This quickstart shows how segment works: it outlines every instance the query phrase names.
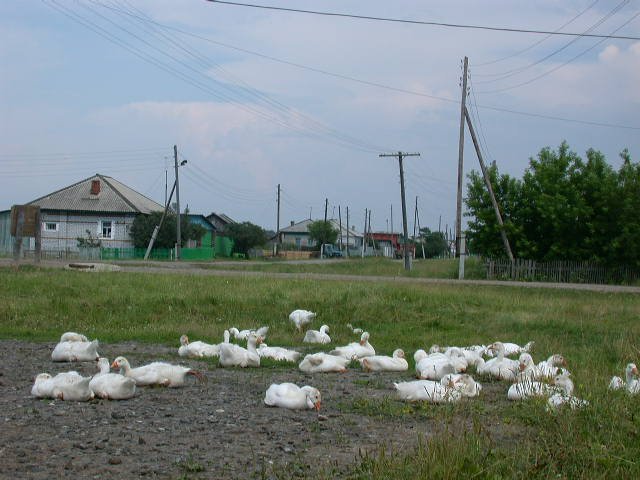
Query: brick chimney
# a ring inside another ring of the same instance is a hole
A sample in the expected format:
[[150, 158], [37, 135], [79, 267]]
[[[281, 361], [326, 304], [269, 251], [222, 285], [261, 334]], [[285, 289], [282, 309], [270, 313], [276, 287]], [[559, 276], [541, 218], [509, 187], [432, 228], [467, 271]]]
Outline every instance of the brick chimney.
[[91, 195], [98, 195], [100, 192], [100, 180], [92, 180], [91, 185], [91, 189], [90, 191]]

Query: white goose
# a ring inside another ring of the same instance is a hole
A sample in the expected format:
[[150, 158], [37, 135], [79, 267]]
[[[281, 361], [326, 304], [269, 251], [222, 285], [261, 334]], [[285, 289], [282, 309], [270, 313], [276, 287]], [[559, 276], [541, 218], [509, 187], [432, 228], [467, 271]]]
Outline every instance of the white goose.
[[251, 333], [247, 340], [247, 349], [237, 345], [229, 343], [220, 345], [219, 365], [223, 367], [231, 367], [238, 366], [243, 368], [248, 367], [260, 367], [260, 357], [255, 347], [263, 340], [255, 334], [257, 333]]
[[558, 354], [554, 354], [547, 359], [538, 363], [537, 368], [540, 370], [542, 377], [548, 378], [550, 379], [554, 377], [559, 374], [562, 369], [567, 366], [566, 360], [562, 355]]
[[549, 410], [556, 410], [561, 407], [566, 406], [572, 409], [582, 408], [588, 406], [589, 402], [586, 400], [578, 398], [573, 395], [574, 386], [569, 373], [562, 373], [564, 374], [557, 375], [552, 379], [552, 384], [562, 391], [556, 393], [549, 398], [547, 402]]
[[629, 363], [625, 369], [625, 380], [621, 379], [622, 378], [616, 376], [612, 377], [609, 385], [609, 389], [615, 390], [624, 388], [631, 394], [635, 394], [640, 393], [640, 380], [637, 378], [640, 374], [637, 367], [634, 363]]
[[444, 376], [448, 374], [458, 373], [455, 366], [450, 357], [442, 353], [434, 353], [427, 355], [423, 350], [419, 350], [414, 355], [416, 373], [416, 377], [420, 379], [439, 380]]
[[479, 396], [482, 389], [481, 384], [475, 381], [471, 375], [467, 374], [448, 374], [441, 379], [441, 383], [452, 386], [460, 391], [463, 396], [470, 397]]
[[271, 347], [264, 343], [261, 343], [257, 350], [258, 355], [262, 358], [269, 358], [278, 361], [297, 362], [302, 354], [294, 350], [290, 350], [282, 347]]
[[358, 360], [361, 365], [363, 370], [367, 372], [376, 371], [408, 371], [408, 363], [405, 357], [405, 352], [401, 349], [397, 349], [393, 352], [392, 357], [377, 355], [365, 357]]
[[219, 356], [219, 346], [200, 341], [190, 342], [188, 336], [185, 334], [180, 337], [180, 343], [181, 345], [178, 350], [178, 355], [182, 357], [195, 358], [210, 357]]
[[93, 393], [89, 387], [91, 377], [83, 377], [76, 371], [60, 373], [53, 377], [47, 373], [38, 374], [35, 379], [31, 392], [32, 395], [38, 398], [55, 398], [70, 401], [88, 401], [94, 397]]
[[264, 403], [269, 406], [273, 406], [291, 409], [315, 409], [319, 411], [321, 407], [321, 395], [318, 389], [308, 386], [299, 387], [292, 383], [284, 383], [280, 384], [272, 384], [267, 390], [265, 394]]
[[66, 332], [61, 335], [60, 342], [87, 342], [88, 340], [86, 336], [75, 332]]
[[248, 338], [251, 333], [255, 333], [257, 337], [261, 337], [264, 341], [268, 332], [269, 328], [268, 326], [264, 326], [257, 329], [247, 329], [239, 331], [237, 327], [232, 327], [228, 330], [230, 334], [234, 335], [234, 338], [241, 341], [248, 340]]
[[299, 309], [290, 313], [289, 318], [291, 322], [293, 322], [297, 330], [301, 331], [302, 327], [308, 324], [315, 318], [317, 314], [313, 312], [305, 310]]
[[98, 361], [99, 372], [89, 381], [89, 387], [95, 396], [99, 398], [113, 400], [119, 400], [132, 398], [135, 394], [136, 390], [136, 382], [133, 378], [124, 376], [116, 373], [110, 373], [110, 365], [107, 358], [101, 357]]
[[477, 367], [477, 371], [479, 374], [497, 378], [502, 380], [515, 381], [519, 368], [519, 362], [511, 359], [505, 358], [505, 352], [504, 345], [500, 342], [495, 342], [487, 349], [492, 351], [497, 352], [496, 357], [486, 361], [482, 360]]
[[359, 359], [361, 358], [375, 355], [375, 350], [369, 342], [369, 338], [370, 336], [368, 332], [362, 332], [360, 342], [353, 342], [345, 346], [338, 347], [329, 353], [332, 355], [340, 356], [350, 360], [353, 359]]
[[394, 383], [394, 387], [397, 391], [398, 395], [402, 400], [411, 401], [425, 401], [433, 403], [449, 403], [458, 401], [462, 396], [462, 390], [455, 388], [452, 381], [446, 379], [440, 381], [424, 380], [420, 380], [405, 382]]
[[351, 361], [349, 359], [320, 352], [321, 353], [310, 354], [306, 355], [299, 365], [300, 370], [306, 373], [318, 373], [339, 372], [341, 373], [346, 372], [346, 365]]
[[[508, 342], [495, 342], [493, 345], [497, 343], [501, 343], [504, 348], [504, 355], [507, 356], [518, 355], [522, 353], [530, 353], [535, 345], [535, 341], [531, 341], [523, 346], [514, 343]], [[497, 352], [489, 347], [486, 352], [487, 356], [491, 357], [496, 356]]]
[[525, 378], [523, 381], [517, 382], [510, 386], [507, 393], [507, 398], [510, 400], [522, 400], [533, 397], [547, 396], [553, 393], [553, 389], [549, 384]]
[[516, 382], [531, 381], [537, 380], [541, 380], [544, 376], [541, 369], [534, 363], [533, 359], [530, 354], [526, 353], [522, 353], [519, 358], [519, 371], [516, 376]]
[[83, 341], [66, 341], [58, 343], [52, 352], [51, 357], [53, 361], [65, 361], [69, 362], [84, 361], [96, 361], [99, 357], [97, 352], [98, 344], [98, 339], [91, 342]]
[[120, 356], [115, 359], [111, 366], [112, 368], [119, 369], [121, 374], [127, 377], [133, 378], [138, 386], [155, 385], [160, 385], [168, 387], [180, 387], [185, 385], [187, 375], [191, 375], [201, 382], [205, 380], [204, 375], [200, 372], [187, 367], [161, 362], [155, 362], [136, 368], [132, 368], [125, 357]]
[[329, 327], [326, 325], [322, 325], [319, 330], [307, 330], [304, 337], [303, 342], [310, 343], [327, 344], [331, 342], [331, 337], [326, 333], [329, 331]]
[[354, 327], [349, 323], [347, 323], [346, 326], [355, 334], [361, 334], [363, 333], [363, 329]]

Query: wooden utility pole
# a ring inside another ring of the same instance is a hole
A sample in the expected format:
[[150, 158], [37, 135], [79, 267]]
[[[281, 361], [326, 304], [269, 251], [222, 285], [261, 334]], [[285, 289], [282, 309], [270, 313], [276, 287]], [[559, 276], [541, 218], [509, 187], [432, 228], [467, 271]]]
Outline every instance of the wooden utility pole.
[[281, 192], [280, 185], [279, 183], [277, 186], [277, 239], [276, 241], [277, 245], [280, 245], [280, 196]]
[[342, 233], [342, 228], [341, 211], [341, 207], [342, 206], [338, 205], [339, 226], [339, 246], [341, 253], [343, 248]]
[[326, 198], [325, 201], [324, 218], [325, 223], [327, 220], [327, 216], [328, 202], [328, 198]]
[[178, 146], [174, 145], [174, 154], [175, 176], [176, 197], [177, 211], [176, 236], [176, 260], [179, 260], [181, 256], [181, 214], [180, 210], [179, 189], [178, 159], [177, 154], [177, 147]]
[[417, 220], [418, 210], [418, 196], [416, 196], [414, 212], [414, 222], [413, 237], [415, 241], [416, 235]]
[[504, 247], [510, 261], [513, 263], [514, 259], [505, 230], [498, 204], [493, 191], [488, 171], [484, 163], [477, 138], [467, 109], [465, 108], [464, 114], [466, 119], [481, 168], [486, 187], [489, 193], [499, 226]]
[[347, 205], [346, 210], [346, 214], [347, 232], [346, 240], [347, 246], [346, 253], [347, 259], [349, 256], [349, 208]]
[[391, 233], [395, 232], [394, 231], [393, 224], [393, 204], [391, 204], [390, 211], [390, 221]]
[[401, 193], [402, 210], [403, 218], [404, 254], [404, 262], [405, 270], [410, 271], [411, 269], [411, 264], [408, 252], [408, 232], [407, 219], [405, 193], [403, 163], [403, 157], [412, 156], [420, 156], [420, 153], [404, 153], [399, 151], [395, 154], [380, 154], [379, 157], [397, 157], [399, 162]]
[[366, 241], [367, 223], [368, 215], [368, 211], [365, 207], [365, 218], [363, 232], [363, 239], [362, 252], [362, 256], [364, 259], [364, 254], [366, 247]]
[[462, 230], [461, 224], [462, 222], [462, 197], [463, 175], [464, 169], [463, 165], [464, 151], [464, 129], [467, 91], [467, 81], [468, 59], [465, 55], [463, 66], [462, 89], [461, 110], [460, 117], [459, 140], [458, 176], [457, 189], [456, 225], [456, 235], [455, 240], [456, 244], [455, 253], [457, 258], [460, 254], [460, 238]]

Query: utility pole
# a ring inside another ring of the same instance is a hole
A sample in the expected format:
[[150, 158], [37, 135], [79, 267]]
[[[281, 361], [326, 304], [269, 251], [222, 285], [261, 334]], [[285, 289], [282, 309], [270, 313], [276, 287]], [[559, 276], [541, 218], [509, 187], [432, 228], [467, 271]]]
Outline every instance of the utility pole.
[[413, 237], [415, 241], [416, 236], [416, 232], [418, 213], [418, 196], [416, 196], [414, 212], [414, 222]]
[[484, 163], [477, 138], [467, 109], [465, 107], [465, 116], [475, 148], [483, 175], [484, 180], [491, 199], [494, 210], [500, 229], [500, 231], [504, 247], [510, 261], [513, 263], [514, 259], [504, 227], [498, 204], [493, 191], [488, 171]]
[[461, 110], [460, 117], [459, 140], [458, 176], [457, 189], [456, 225], [456, 234], [455, 241], [456, 243], [455, 254], [457, 258], [460, 254], [460, 243], [462, 216], [462, 192], [463, 178], [464, 138], [464, 129], [467, 91], [467, 81], [468, 59], [465, 55], [463, 66], [462, 89]]
[[410, 271], [411, 269], [411, 265], [408, 250], [408, 232], [405, 193], [403, 163], [403, 157], [412, 156], [420, 156], [420, 153], [404, 153], [398, 150], [397, 154], [380, 154], [379, 157], [398, 157], [400, 174], [401, 194], [403, 221], [404, 249], [404, 262], [405, 270]]
[[177, 154], [177, 147], [178, 146], [174, 145], [174, 155], [175, 177], [177, 212], [176, 235], [176, 261], [180, 259], [181, 255], [181, 214], [180, 210], [179, 189], [178, 159]]
[[280, 184], [278, 184], [277, 187], [277, 242], [276, 240], [277, 245], [280, 245], [280, 192], [281, 194]]
[[363, 232], [363, 239], [362, 252], [362, 256], [364, 259], [364, 254], [366, 247], [366, 239], [368, 212], [367, 208], [365, 208], [365, 218]]
[[340, 251], [342, 252], [343, 247], [342, 232], [342, 228], [341, 211], [341, 207], [342, 206], [338, 205], [339, 226], [339, 232], [340, 230], [339, 237], [339, 243]]
[[324, 217], [324, 221], [327, 222], [327, 216], [328, 202], [328, 198], [326, 198], [325, 201]]
[[349, 208], [347, 205], [346, 210], [346, 221], [347, 225], [346, 244], [347, 242], [346, 255], [348, 259], [349, 257]]
[[393, 204], [391, 204], [390, 209], [390, 221], [391, 233], [394, 233], [393, 222]]

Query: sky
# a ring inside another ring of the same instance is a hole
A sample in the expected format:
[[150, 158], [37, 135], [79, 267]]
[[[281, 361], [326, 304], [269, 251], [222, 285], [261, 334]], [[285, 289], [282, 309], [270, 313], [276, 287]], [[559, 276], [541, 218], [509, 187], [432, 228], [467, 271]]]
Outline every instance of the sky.
[[[0, 211], [30, 201], [98, 173], [113, 177], [162, 204], [174, 180], [173, 145], [186, 164], [179, 169], [180, 203], [194, 214], [225, 213], [237, 221], [249, 221], [275, 231], [277, 219], [277, 184], [281, 186], [280, 227], [308, 218], [323, 219], [326, 198], [329, 217], [341, 217], [362, 232], [366, 209], [370, 209], [372, 230], [402, 230], [398, 158], [378, 156], [398, 152], [421, 153], [404, 159], [407, 212], [410, 234], [414, 227], [416, 204], [421, 228], [455, 228], [462, 60], [469, 57], [469, 91], [468, 104], [486, 163], [495, 161], [500, 171], [521, 178], [531, 158], [544, 147], [556, 148], [564, 141], [582, 157], [590, 147], [602, 152], [614, 168], [620, 167], [619, 151], [628, 148], [634, 161], [640, 159], [640, 41], [496, 31], [355, 19], [234, 6], [199, 0], [7, 0], [0, 5]], [[637, 1], [598, 0], [481, 1], [254, 0], [263, 5], [419, 21], [640, 37], [640, 7]], [[464, 175], [480, 167], [467, 129], [464, 147]]]

